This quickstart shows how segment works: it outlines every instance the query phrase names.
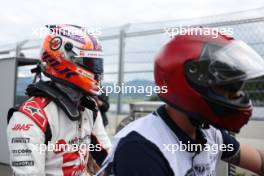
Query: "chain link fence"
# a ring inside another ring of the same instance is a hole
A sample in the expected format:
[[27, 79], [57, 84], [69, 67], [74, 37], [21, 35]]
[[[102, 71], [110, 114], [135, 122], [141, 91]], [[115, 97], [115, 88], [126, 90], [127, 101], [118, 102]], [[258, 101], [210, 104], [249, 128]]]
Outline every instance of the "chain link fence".
[[[211, 27], [221, 29], [232, 28], [234, 37], [247, 43], [251, 46], [264, 58], [264, 8], [260, 8], [252, 10], [194, 19], [187, 19], [174, 21], [156, 22], [148, 23], [128, 24], [118, 27], [102, 29], [100, 39], [101, 39], [104, 51], [104, 63], [105, 67], [104, 84], [108, 86], [113, 86], [115, 83], [120, 84], [139, 86], [137, 85], [148, 86], [154, 86], [153, 69], [153, 65], [156, 52], [171, 38], [166, 32], [165, 28], [194, 27]], [[20, 56], [28, 58], [38, 58], [41, 42], [40, 38], [35, 40], [27, 40], [19, 42], [15, 44], [0, 46], [0, 57], [15, 56]], [[121, 94], [110, 93], [111, 109], [119, 114], [128, 112], [129, 108], [128, 104], [132, 102], [153, 99], [155, 99], [155, 94], [147, 93], [144, 94], [140, 93], [129, 93]], [[256, 80], [253, 80], [246, 85], [245, 89], [253, 100], [253, 104], [257, 107], [254, 114], [256, 119], [260, 119], [264, 111], [262, 108], [264, 104], [264, 96], [263, 92], [264, 82], [264, 77]], [[22, 79], [27, 75], [29, 75], [28, 68], [21, 68], [19, 73]], [[21, 80], [22, 85], [27, 85]], [[19, 89], [23, 91], [23, 87]]]
[[[158, 51], [166, 42], [170, 40], [170, 36], [166, 32], [166, 28], [193, 27], [211, 27], [219, 29], [232, 28], [234, 38], [244, 41], [252, 47], [264, 58], [264, 7], [262, 8], [240, 12], [194, 19], [186, 19], [174, 21], [156, 22], [148, 23], [128, 24], [118, 27], [103, 29], [100, 38], [102, 42], [104, 53], [104, 64], [105, 68], [104, 85], [111, 86], [117, 83], [119, 85], [123, 83], [128, 86], [154, 86], [153, 66], [155, 55]], [[39, 57], [41, 42], [40, 38], [33, 40], [26, 40], [11, 44], [0, 46], [0, 58], [14, 57], [37, 58]], [[118, 94], [114, 93], [110, 94], [111, 111], [118, 114], [129, 113], [129, 103], [148, 100], [155, 100], [156, 94], [146, 93], [132, 93]], [[264, 77], [249, 81], [244, 88], [253, 101], [254, 108], [253, 113], [253, 119], [263, 121], [264, 107]], [[17, 84], [17, 90], [18, 94], [24, 94], [25, 87], [32, 81], [32, 77], [29, 66], [19, 68]], [[230, 171], [234, 171], [231, 175], [235, 175], [235, 168], [229, 165]], [[246, 131], [247, 135], [251, 132], [250, 127], [249, 131]]]

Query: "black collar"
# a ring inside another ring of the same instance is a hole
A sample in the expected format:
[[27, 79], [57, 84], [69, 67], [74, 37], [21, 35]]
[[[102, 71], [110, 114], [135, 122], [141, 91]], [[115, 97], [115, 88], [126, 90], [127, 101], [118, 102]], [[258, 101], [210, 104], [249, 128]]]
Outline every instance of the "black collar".
[[[204, 148], [204, 144], [208, 143], [207, 142], [205, 135], [200, 128], [197, 128], [197, 139], [195, 140], [193, 139], [189, 136], [176, 124], [175, 124], [169, 116], [166, 110], [165, 105], [162, 105], [162, 106], [158, 108], [156, 112], [154, 112], [154, 115], [158, 116], [162, 117], [161, 118], [168, 126], [174, 133], [182, 143], [183, 144], [202, 144]], [[188, 150], [186, 151], [193, 152], [195, 151]]]
[[63, 92], [55, 86], [53, 82], [50, 82], [40, 81], [29, 85], [26, 90], [27, 91], [27, 95], [31, 96], [35, 96], [46, 97], [50, 99], [56, 103], [67, 115], [72, 121], [76, 121], [81, 119], [81, 112], [79, 111], [83, 111], [85, 107], [86, 108], [92, 110], [93, 112], [94, 122], [96, 117], [98, 109], [97, 110], [96, 102], [91, 98], [87, 96], [82, 97], [81, 99], [81, 103], [79, 107]]

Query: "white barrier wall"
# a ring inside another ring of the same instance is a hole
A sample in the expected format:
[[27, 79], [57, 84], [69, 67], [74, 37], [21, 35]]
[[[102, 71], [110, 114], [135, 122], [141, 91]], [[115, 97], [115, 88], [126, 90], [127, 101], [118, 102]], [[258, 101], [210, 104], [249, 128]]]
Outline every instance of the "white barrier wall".
[[9, 163], [9, 157], [8, 146], [6, 136], [7, 119], [7, 115], [8, 109], [14, 105], [15, 88], [16, 72], [16, 59], [14, 58], [9, 58], [7, 59], [1, 59], [0, 62], [0, 163], [10, 164]]

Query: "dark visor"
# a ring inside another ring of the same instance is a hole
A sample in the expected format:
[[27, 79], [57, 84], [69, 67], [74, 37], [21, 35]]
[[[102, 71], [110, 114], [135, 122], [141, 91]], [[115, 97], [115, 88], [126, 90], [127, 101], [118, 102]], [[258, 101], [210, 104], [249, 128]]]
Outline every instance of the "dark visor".
[[85, 69], [86, 69], [96, 74], [102, 74], [103, 72], [103, 60], [102, 58], [98, 58], [82, 57], [76, 57], [75, 59], [75, 63], [77, 63], [77, 64]]
[[224, 85], [237, 82], [241, 82], [258, 77], [264, 75], [264, 60], [251, 48], [243, 42], [239, 41], [232, 41], [231, 43], [223, 47], [219, 46], [209, 45], [205, 46], [205, 49], [199, 60], [187, 62], [185, 66], [185, 74], [189, 80], [198, 85], [203, 86], [211, 86]]

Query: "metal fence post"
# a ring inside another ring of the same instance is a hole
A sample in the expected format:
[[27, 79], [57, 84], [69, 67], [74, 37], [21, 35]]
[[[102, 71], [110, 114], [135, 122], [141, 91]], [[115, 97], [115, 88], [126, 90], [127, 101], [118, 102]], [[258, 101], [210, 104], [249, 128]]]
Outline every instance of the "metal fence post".
[[[122, 27], [120, 31], [119, 42], [119, 56], [118, 73], [118, 85], [120, 85], [121, 86], [124, 80], [124, 61], [125, 45], [125, 41], [126, 29], [129, 25], [127, 24], [123, 26]], [[117, 105], [117, 114], [120, 114], [122, 111], [122, 92], [121, 90], [118, 94]]]
[[15, 51], [16, 57], [20, 57], [19, 56], [21, 49], [19, 41], [16, 45], [16, 50]]
[[20, 57], [21, 56], [21, 52], [23, 45], [27, 43], [28, 41], [29, 40], [24, 40], [20, 42], [17, 42], [15, 50], [16, 54], [15, 52], [16, 56], [16, 57]]

